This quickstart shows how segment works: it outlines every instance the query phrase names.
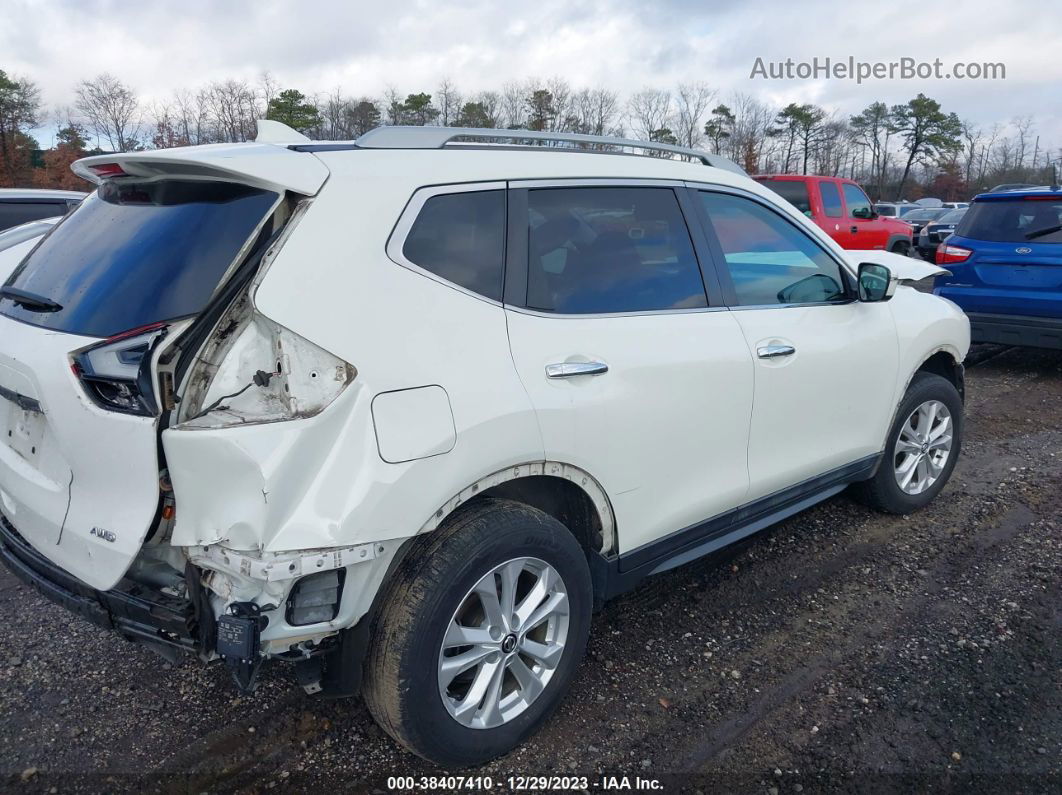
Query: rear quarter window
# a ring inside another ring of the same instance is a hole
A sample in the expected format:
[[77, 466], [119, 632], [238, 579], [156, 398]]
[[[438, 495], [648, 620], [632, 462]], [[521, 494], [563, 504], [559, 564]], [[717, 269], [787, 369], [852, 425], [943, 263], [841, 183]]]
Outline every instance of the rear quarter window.
[[490, 299], [500, 301], [502, 296], [504, 258], [505, 196], [503, 190], [486, 190], [434, 195], [426, 200], [403, 243], [402, 254], [409, 262], [447, 281]]

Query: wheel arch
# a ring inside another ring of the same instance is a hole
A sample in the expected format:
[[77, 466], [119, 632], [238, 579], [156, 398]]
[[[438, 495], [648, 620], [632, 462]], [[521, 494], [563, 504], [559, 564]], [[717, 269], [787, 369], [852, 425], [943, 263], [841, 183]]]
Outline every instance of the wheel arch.
[[586, 550], [608, 557], [614, 555], [618, 549], [615, 516], [606, 492], [592, 475], [579, 467], [559, 461], [536, 461], [510, 466], [487, 475], [470, 484], [441, 505], [421, 527], [417, 535], [435, 530], [458, 508], [472, 501], [489, 497], [505, 498], [530, 505], [551, 515], [567, 527]]
[[904, 393], [916, 375], [921, 372], [926, 372], [941, 376], [950, 382], [957, 390], [961, 398], [965, 403], [965, 379], [962, 359], [957, 349], [949, 345], [942, 345], [930, 352], [922, 358], [919, 364], [911, 373], [904, 387]]
[[888, 238], [885, 249], [887, 251], [892, 252], [897, 243], [902, 243], [906, 245], [908, 251], [915, 246], [912, 237], [897, 233], [893, 233]]

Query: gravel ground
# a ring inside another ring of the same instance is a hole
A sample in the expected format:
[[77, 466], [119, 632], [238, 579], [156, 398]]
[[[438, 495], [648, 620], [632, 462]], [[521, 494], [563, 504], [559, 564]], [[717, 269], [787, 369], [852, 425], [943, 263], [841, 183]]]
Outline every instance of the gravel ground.
[[[968, 424], [964, 452], [950, 484], [930, 508], [904, 519], [874, 514], [841, 495], [724, 553], [657, 577], [607, 607], [594, 621], [588, 656], [565, 703], [541, 732], [517, 751], [472, 773], [493, 776], [495, 790], [505, 790], [508, 774], [587, 776], [596, 790], [603, 774], [657, 779], [669, 791], [781, 793], [896, 791], [1040, 793], [1062, 789], [1062, 353], [982, 346], [968, 360]], [[25, 792], [124, 791], [204, 792], [325, 789], [386, 791], [388, 776], [440, 773], [396, 747], [372, 722], [360, 701], [315, 702], [300, 695], [288, 668], [267, 670], [254, 697], [238, 696], [223, 669], [186, 663], [173, 668], [151, 653], [81, 621], [39, 597], [3, 570], [0, 574], [0, 613], [8, 630], [0, 639], [0, 787]]]

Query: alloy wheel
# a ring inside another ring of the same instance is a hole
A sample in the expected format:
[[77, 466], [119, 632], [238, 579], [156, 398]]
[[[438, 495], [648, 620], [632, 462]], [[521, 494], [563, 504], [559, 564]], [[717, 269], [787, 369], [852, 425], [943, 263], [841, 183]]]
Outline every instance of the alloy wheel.
[[903, 492], [913, 495], [921, 494], [934, 485], [943, 472], [951, 453], [953, 438], [953, 424], [950, 412], [940, 400], [928, 400], [914, 409], [901, 426], [894, 450], [893, 466], [897, 484]]
[[569, 624], [568, 596], [563, 580], [554, 568], [538, 558], [520, 557], [501, 564], [484, 575], [463, 598], [449, 623], [441, 645], [438, 662], [438, 680], [440, 695], [450, 715], [460, 724], [475, 729], [493, 728], [507, 723], [525, 711], [544, 691], [563, 657]]

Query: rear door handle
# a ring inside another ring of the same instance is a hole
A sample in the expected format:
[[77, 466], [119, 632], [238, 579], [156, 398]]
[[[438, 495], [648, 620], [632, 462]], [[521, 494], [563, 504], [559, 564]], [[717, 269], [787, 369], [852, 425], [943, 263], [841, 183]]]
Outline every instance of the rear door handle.
[[605, 374], [609, 369], [607, 364], [599, 361], [592, 361], [588, 362], [568, 362], [548, 364], [545, 369], [547, 377], [553, 379], [574, 377], [575, 376]]
[[765, 345], [757, 348], [757, 356], [762, 359], [769, 359], [793, 355], [796, 351], [795, 347], [788, 345]]

